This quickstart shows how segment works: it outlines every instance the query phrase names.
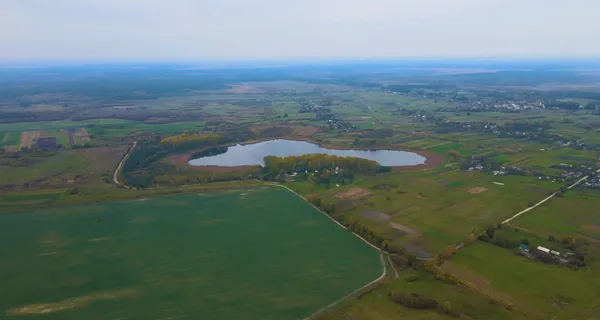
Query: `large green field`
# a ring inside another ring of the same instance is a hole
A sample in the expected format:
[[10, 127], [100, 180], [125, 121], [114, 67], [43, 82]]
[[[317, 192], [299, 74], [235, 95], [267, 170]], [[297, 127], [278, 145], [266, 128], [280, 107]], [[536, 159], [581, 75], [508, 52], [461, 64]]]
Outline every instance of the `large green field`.
[[36, 319], [278, 319], [302, 319], [381, 275], [381, 267], [377, 251], [336, 225], [297, 196], [282, 189], [264, 188], [215, 194], [189, 194], [126, 202], [118, 202], [56, 208], [0, 216], [0, 310], [11, 318], [29, 318], [34, 313]]

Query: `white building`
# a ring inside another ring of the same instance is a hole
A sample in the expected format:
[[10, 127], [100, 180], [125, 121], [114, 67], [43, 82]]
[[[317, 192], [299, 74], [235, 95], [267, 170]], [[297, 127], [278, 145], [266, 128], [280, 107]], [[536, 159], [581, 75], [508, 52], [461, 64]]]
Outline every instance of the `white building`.
[[547, 253], [550, 253], [551, 250], [547, 248], [539, 246], [538, 245], [537, 250]]

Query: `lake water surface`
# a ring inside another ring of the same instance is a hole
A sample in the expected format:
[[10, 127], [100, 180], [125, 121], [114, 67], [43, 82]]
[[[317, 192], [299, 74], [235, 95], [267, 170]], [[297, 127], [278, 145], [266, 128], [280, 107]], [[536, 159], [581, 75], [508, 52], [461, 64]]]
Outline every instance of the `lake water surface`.
[[425, 163], [426, 158], [415, 153], [402, 151], [388, 150], [341, 150], [324, 148], [316, 144], [301, 141], [283, 140], [273, 140], [253, 144], [230, 146], [225, 153], [217, 155], [193, 159], [189, 161], [189, 165], [200, 166], [225, 166], [230, 167], [237, 166], [264, 165], [263, 159], [267, 156], [276, 156], [281, 157], [307, 155], [308, 154], [325, 154], [334, 155], [342, 157], [356, 157], [375, 161], [384, 166], [405, 166], [416, 165]]

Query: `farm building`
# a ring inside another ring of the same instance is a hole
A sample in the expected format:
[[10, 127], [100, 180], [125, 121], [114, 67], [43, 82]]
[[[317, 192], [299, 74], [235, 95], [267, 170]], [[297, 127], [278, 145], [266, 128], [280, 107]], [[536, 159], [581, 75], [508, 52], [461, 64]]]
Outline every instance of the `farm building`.
[[54, 137], [48, 137], [44, 138], [38, 138], [36, 142], [37, 146], [41, 149], [49, 150], [53, 150], [57, 148], [57, 139]]
[[539, 246], [538, 245], [537, 250], [542, 252], [547, 253], [549, 254], [551, 250], [547, 248]]

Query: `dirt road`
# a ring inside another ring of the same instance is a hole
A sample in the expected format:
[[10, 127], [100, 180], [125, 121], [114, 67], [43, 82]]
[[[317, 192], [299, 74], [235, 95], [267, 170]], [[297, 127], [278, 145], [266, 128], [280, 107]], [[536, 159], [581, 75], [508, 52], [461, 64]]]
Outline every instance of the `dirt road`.
[[119, 175], [125, 162], [129, 157], [133, 151], [137, 144], [137, 141], [135, 141], [132, 146], [127, 153], [120, 162], [117, 168], [114, 173], [113, 178], [113, 182], [118, 185], [122, 185], [124, 187], [128, 189], [132, 188], [119, 181]]
[[[548, 197], [542, 200], [536, 204], [532, 206], [527, 208], [502, 222], [502, 224], [506, 224], [509, 223], [513, 220], [522, 215], [530, 211], [547, 202], [558, 195], [562, 191], [557, 191]], [[567, 190], [569, 190], [575, 187], [588, 179], [590, 177], [589, 175], [582, 178], [573, 184], [568, 187]], [[596, 173], [600, 173], [599, 169]]]

